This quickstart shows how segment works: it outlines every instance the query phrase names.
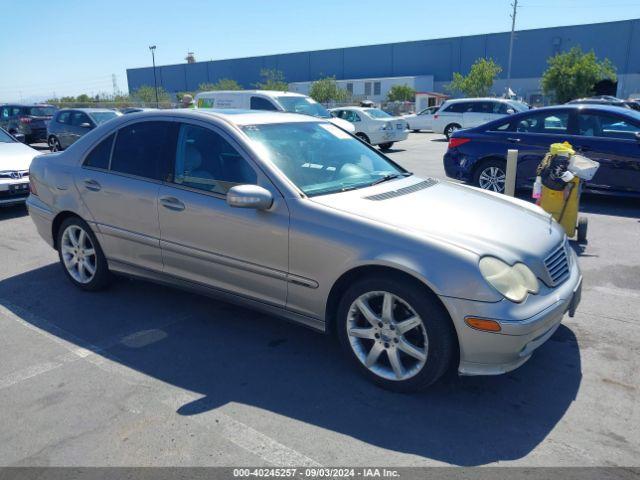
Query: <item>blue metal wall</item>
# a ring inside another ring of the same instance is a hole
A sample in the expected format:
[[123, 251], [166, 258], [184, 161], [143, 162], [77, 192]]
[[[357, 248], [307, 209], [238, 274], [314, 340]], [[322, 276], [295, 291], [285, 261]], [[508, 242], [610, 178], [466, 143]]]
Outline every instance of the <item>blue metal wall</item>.
[[[433, 75], [436, 82], [449, 81], [455, 71], [466, 73], [478, 57], [492, 58], [503, 67], [502, 78], [506, 74], [509, 38], [508, 32], [472, 36], [325, 50], [163, 66], [157, 68], [158, 83], [170, 92], [195, 90], [200, 83], [215, 82], [222, 78], [233, 78], [246, 88], [252, 88], [260, 79], [260, 69], [274, 68], [282, 71], [287, 82], [307, 81], [330, 75], [340, 79], [424, 75]], [[584, 50], [595, 50], [597, 57], [608, 57], [617, 68], [619, 74], [640, 74], [640, 19], [625, 21], [519, 31], [514, 45], [512, 79], [540, 77], [550, 56], [578, 45]], [[133, 91], [141, 86], [154, 84], [152, 67], [127, 69], [128, 91]]]

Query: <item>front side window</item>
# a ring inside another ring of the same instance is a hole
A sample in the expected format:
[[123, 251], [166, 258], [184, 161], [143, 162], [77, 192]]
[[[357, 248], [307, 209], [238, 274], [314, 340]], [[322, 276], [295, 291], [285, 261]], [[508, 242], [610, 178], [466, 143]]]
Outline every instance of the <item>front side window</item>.
[[111, 170], [117, 172], [156, 180], [160, 180], [164, 178], [168, 169], [169, 162], [173, 160], [173, 149], [170, 144], [173, 138], [173, 128], [171, 122], [151, 121], [137, 123], [124, 127], [118, 131], [111, 162]]
[[9, 117], [9, 108], [7, 107], [5, 107], [0, 110], [0, 117], [4, 119], [10, 118]]
[[211, 130], [198, 126], [183, 124], [180, 128], [178, 138], [175, 163], [174, 183], [213, 193], [226, 194], [229, 189], [236, 185], [257, 183], [257, 175], [255, 171], [230, 143], [217, 133]]
[[349, 110], [346, 110], [342, 112], [341, 118], [351, 123], [360, 122], [361, 120], [359, 116], [356, 112]]
[[257, 97], [253, 96], [255, 97], [251, 97], [250, 104], [250, 109], [255, 110], [259, 110], [276, 111], [278, 110], [274, 104], [269, 100], [261, 97]]
[[262, 154], [279, 169], [301, 190], [308, 195], [321, 195], [369, 186], [382, 179], [409, 174], [404, 170], [358, 140], [330, 123], [303, 122], [295, 123], [251, 125], [242, 128]]
[[640, 127], [629, 122], [619, 117], [600, 114], [578, 114], [578, 134], [584, 136], [610, 138], [632, 140], [636, 140], [636, 134], [640, 131]]
[[111, 135], [99, 143], [87, 156], [84, 163], [84, 166], [89, 167], [107, 170], [109, 167], [109, 163], [113, 141], [115, 137], [115, 133]]
[[529, 116], [520, 120], [517, 125], [517, 131], [524, 133], [564, 134], [567, 134], [569, 115], [567, 112], [557, 112], [555, 113], [540, 113]]
[[90, 120], [87, 115], [83, 112], [74, 112], [71, 116], [71, 124], [74, 126], [79, 126], [86, 123], [90, 124]]

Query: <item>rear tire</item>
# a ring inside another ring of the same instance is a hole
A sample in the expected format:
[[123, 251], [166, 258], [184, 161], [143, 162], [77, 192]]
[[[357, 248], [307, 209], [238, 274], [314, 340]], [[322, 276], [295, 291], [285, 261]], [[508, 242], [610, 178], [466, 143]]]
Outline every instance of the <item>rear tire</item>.
[[60, 143], [56, 136], [50, 136], [47, 143], [51, 152], [55, 152], [62, 151], [62, 148]]
[[449, 315], [433, 294], [427, 292], [418, 283], [399, 276], [374, 276], [356, 281], [343, 295], [337, 310], [337, 333], [344, 352], [359, 371], [366, 377], [383, 388], [400, 392], [411, 392], [427, 388], [443, 375], [454, 359], [457, 346], [455, 332]]
[[365, 134], [361, 132], [359, 132], [354, 135], [366, 143], [370, 144], [370, 140], [368, 136]]
[[386, 142], [388, 143], [379, 144], [379, 148], [384, 151], [391, 149], [392, 145], [393, 147], [394, 142]]
[[458, 124], [454, 123], [447, 125], [444, 130], [444, 134], [448, 141], [448, 139], [450, 139], [451, 134], [457, 130], [458, 130], [462, 127]]
[[579, 244], [586, 244], [587, 242], [588, 219], [584, 217], [580, 217], [578, 220], [577, 229], [577, 240]]
[[492, 159], [481, 163], [479, 167], [475, 170], [473, 180], [474, 185], [480, 188], [500, 193], [504, 193], [505, 189], [506, 173], [506, 162], [496, 159]]
[[76, 287], [88, 291], [95, 291], [103, 289], [109, 284], [111, 277], [106, 259], [97, 239], [88, 224], [78, 217], [71, 217], [64, 220], [57, 233], [57, 246], [60, 262], [67, 277]]

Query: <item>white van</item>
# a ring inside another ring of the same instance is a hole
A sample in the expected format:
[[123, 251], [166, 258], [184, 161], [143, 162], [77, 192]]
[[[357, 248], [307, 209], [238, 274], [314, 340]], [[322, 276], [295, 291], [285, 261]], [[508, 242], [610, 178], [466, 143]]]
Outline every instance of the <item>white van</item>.
[[460, 99], [453, 99], [445, 101], [434, 115], [432, 124], [434, 132], [444, 134], [448, 139], [455, 130], [463, 128], [471, 128], [505, 116], [510, 114], [517, 113], [530, 109], [526, 104], [513, 100], [498, 98], [462, 98]]
[[332, 117], [330, 113], [320, 104], [311, 98], [301, 94], [289, 92], [258, 90], [245, 90], [241, 91], [220, 91], [200, 92], [195, 97], [195, 108], [236, 109], [282, 111], [293, 113], [303, 114], [326, 119], [345, 130], [354, 133], [355, 129], [352, 124], [344, 120]]

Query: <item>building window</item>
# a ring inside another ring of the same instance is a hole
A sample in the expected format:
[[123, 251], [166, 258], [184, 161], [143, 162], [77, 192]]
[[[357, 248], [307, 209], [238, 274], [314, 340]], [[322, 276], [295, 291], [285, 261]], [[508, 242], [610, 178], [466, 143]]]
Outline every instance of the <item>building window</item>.
[[346, 89], [349, 94], [349, 95], [353, 95], [353, 84], [352, 82], [348, 82], [346, 85]]
[[374, 95], [380, 95], [381, 93], [381, 82], [374, 82]]
[[372, 87], [371, 82], [365, 82], [365, 92], [364, 92], [366, 96], [370, 96], [372, 91]]

